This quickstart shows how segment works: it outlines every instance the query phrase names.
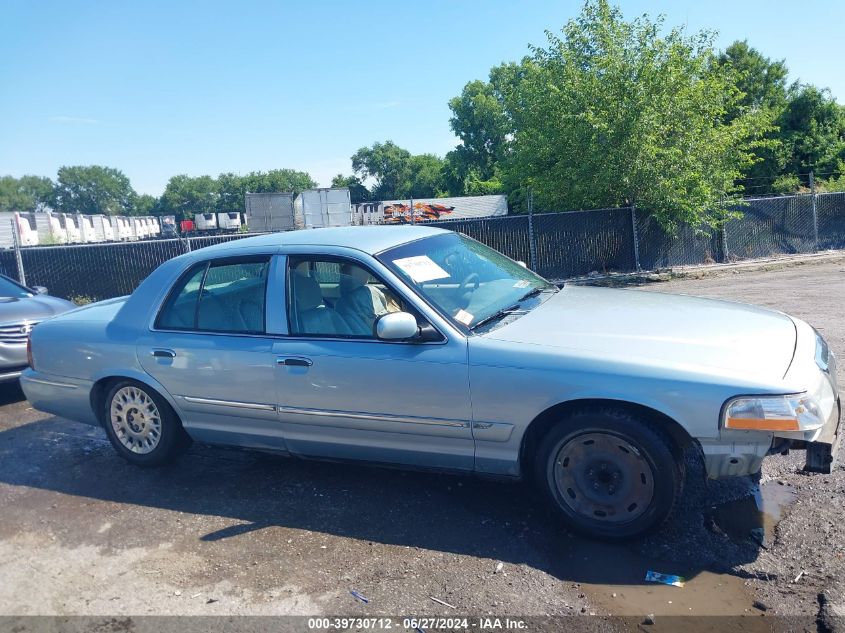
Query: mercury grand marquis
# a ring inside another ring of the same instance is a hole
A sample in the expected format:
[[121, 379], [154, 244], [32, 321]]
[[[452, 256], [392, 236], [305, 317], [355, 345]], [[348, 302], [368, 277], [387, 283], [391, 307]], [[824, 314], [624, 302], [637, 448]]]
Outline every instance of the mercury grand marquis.
[[840, 412], [834, 356], [820, 334], [804, 322], [781, 313], [737, 303], [629, 290], [554, 285], [511, 259], [463, 235], [429, 226], [329, 228], [259, 236], [208, 247], [161, 264], [130, 296], [89, 305], [36, 325], [29, 340], [30, 367], [20, 381], [34, 408], [103, 428], [120, 456], [139, 466], [160, 465], [177, 457], [192, 441], [239, 446], [316, 459], [346, 460], [531, 479], [572, 530], [607, 539], [630, 538], [661, 526], [683, 490], [685, 448], [693, 447], [702, 453], [708, 477], [748, 475], [759, 470], [764, 456], [796, 448], [807, 449], [807, 470], [829, 472], [837, 440]]

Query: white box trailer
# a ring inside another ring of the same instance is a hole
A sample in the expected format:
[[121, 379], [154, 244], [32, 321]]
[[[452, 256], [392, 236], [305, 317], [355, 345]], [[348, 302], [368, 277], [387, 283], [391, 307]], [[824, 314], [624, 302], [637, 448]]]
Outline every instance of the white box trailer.
[[84, 216], [83, 218], [89, 222], [94, 233], [93, 239], [88, 239], [85, 241], [94, 242], [106, 242], [116, 240], [111, 217], [100, 214]]
[[217, 214], [218, 227], [222, 230], [229, 231], [239, 231], [242, 225], [241, 218], [241, 214], [238, 212], [222, 212]]
[[303, 228], [350, 226], [352, 222], [352, 212], [349, 188], [321, 188], [303, 191], [294, 201], [294, 211]]
[[200, 213], [194, 215], [195, 226], [198, 231], [206, 231], [215, 230], [218, 228], [217, 219], [217, 215], [214, 213]]
[[151, 216], [147, 216], [146, 218], [149, 228], [149, 233], [150, 237], [157, 237], [161, 234], [161, 230], [158, 218]]
[[15, 244], [15, 237], [17, 237], [17, 241], [20, 246], [34, 246], [39, 244], [39, 236], [35, 226], [34, 213], [7, 212], [2, 212], [0, 215], [0, 248], [12, 248]]
[[102, 239], [98, 239], [98, 237], [93, 224], [92, 216], [88, 215], [76, 214], [74, 221], [80, 232], [81, 241], [86, 243], [102, 241]]
[[61, 219], [60, 214], [49, 212], [34, 213], [35, 224], [35, 228], [38, 234], [40, 244], [44, 245], [55, 244], [63, 244], [68, 242], [68, 236]]
[[380, 202], [365, 202], [352, 205], [352, 223], [359, 226], [384, 224], [384, 215], [383, 204]]
[[268, 232], [289, 231], [297, 228], [294, 212], [294, 197], [292, 193], [284, 192], [275, 192], [271, 193], [245, 193], [246, 223], [250, 232]]
[[59, 216], [67, 235], [67, 239], [68, 243], [78, 243], [82, 242], [82, 234], [76, 223], [74, 216], [72, 214], [62, 213]]

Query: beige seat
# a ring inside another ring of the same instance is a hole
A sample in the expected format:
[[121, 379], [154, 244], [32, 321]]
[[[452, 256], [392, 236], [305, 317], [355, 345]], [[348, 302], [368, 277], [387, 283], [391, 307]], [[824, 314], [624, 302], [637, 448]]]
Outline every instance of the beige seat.
[[379, 288], [367, 284], [371, 279], [370, 274], [362, 268], [350, 265], [343, 268], [340, 281], [340, 296], [336, 304], [336, 309], [338, 313], [345, 321], [351, 329], [353, 334], [361, 336], [373, 336], [374, 323], [378, 317], [391, 311], [387, 297]]
[[354, 333], [346, 322], [334, 309], [325, 305], [319, 284], [312, 278], [295, 271], [291, 276], [292, 294], [292, 329], [295, 334], [311, 334], [348, 336]]

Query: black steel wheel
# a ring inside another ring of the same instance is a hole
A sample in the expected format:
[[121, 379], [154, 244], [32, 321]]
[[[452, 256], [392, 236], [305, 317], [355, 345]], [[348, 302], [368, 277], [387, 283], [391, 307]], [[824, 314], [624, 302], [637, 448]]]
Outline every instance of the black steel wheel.
[[536, 479], [558, 513], [573, 530], [589, 536], [613, 540], [633, 538], [657, 529], [668, 517], [681, 493], [684, 471], [679, 451], [673, 449], [670, 438], [648, 420], [641, 419], [625, 411], [606, 410], [590, 412], [585, 410], [577, 413], [555, 426], [541, 441], [536, 460]]

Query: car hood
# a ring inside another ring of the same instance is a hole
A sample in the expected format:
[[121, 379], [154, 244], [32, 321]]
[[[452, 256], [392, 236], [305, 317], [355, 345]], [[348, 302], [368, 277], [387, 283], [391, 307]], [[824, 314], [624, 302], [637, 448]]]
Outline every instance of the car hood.
[[74, 309], [75, 305], [63, 299], [44, 295], [36, 295], [31, 297], [20, 298], [8, 297], [0, 297], [0, 323], [5, 324], [28, 322], [37, 322], [68, 311]]
[[487, 338], [516, 343], [578, 350], [602, 356], [692, 365], [771, 379], [783, 377], [792, 361], [796, 342], [796, 328], [794, 322], [784, 314], [745, 304], [694, 297], [641, 291], [572, 286], [566, 286], [548, 300], [527, 314], [483, 335]]

